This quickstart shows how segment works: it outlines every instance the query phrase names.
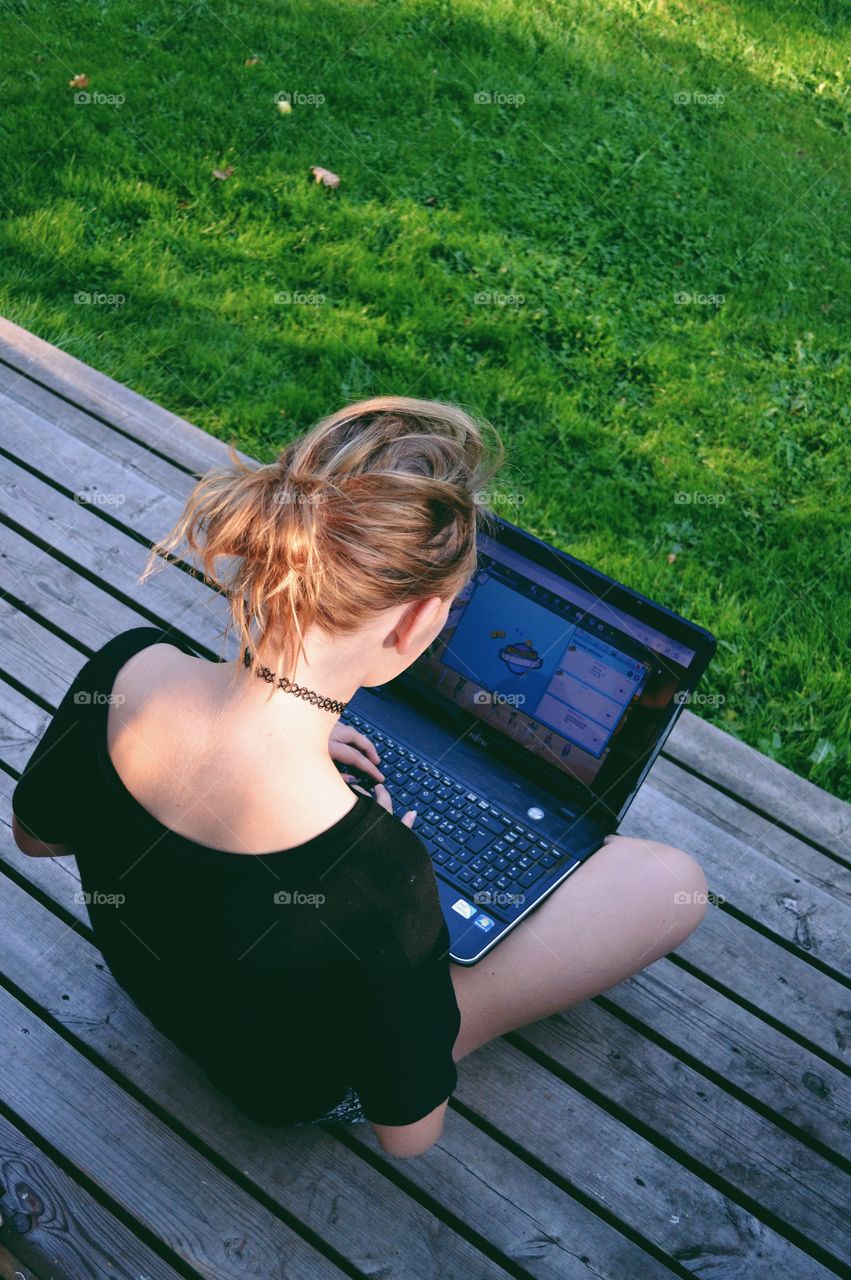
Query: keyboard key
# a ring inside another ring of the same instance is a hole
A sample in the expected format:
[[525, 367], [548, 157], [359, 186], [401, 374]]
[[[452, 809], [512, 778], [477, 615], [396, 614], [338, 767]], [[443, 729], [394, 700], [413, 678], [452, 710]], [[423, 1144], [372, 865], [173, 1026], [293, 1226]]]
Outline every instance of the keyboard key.
[[540, 866], [534, 865], [522, 875], [519, 880], [519, 884], [525, 888], [531, 887], [540, 877], [544, 875], [544, 871]]
[[464, 843], [472, 852], [478, 853], [485, 849], [490, 843], [492, 838], [490, 834], [485, 832], [478, 831], [466, 836]]
[[455, 855], [460, 848], [459, 843], [450, 837], [440, 833], [434, 837], [434, 844], [439, 848], [446, 850], [451, 855]]

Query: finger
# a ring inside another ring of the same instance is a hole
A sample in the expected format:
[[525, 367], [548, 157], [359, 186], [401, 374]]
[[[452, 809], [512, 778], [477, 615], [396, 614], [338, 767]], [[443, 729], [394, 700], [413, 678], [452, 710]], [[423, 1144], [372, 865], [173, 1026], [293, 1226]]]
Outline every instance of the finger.
[[342, 744], [337, 740], [333, 753], [333, 757], [338, 763], [351, 766], [379, 780], [383, 780], [385, 776], [372, 762], [367, 756], [356, 747]]
[[355, 741], [367, 758], [377, 764], [379, 763], [380, 757], [376, 748], [370, 739], [364, 735], [360, 734], [356, 734]]
[[354, 746], [363, 754], [377, 764], [380, 758], [376, 748], [368, 737], [349, 726], [338, 724], [335, 734], [336, 742]]
[[386, 810], [392, 814], [393, 810], [392, 805], [392, 800], [389, 792], [383, 784], [379, 783], [375, 786], [373, 793], [374, 797]]
[[402, 823], [410, 828], [413, 827], [416, 816], [416, 810], [408, 811], [402, 819]]

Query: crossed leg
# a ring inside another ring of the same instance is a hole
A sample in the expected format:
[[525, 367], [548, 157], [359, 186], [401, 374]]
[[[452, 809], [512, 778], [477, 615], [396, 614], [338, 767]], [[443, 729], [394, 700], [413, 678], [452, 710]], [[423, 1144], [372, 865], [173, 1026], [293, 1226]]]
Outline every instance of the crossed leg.
[[453, 1053], [457, 1061], [484, 1044], [508, 1032], [580, 1002], [611, 987], [680, 946], [700, 922], [706, 909], [707, 889], [704, 873], [691, 856], [668, 844], [611, 835], [605, 844], [484, 959], [472, 967], [453, 965], [451, 971], [462, 1022]]

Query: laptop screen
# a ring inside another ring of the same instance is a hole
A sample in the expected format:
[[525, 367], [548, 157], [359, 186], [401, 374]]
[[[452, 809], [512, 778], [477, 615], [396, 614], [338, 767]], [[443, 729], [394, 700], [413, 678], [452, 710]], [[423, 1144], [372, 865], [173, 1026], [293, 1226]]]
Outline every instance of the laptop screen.
[[588, 575], [559, 573], [504, 542], [480, 534], [478, 568], [454, 602], [443, 631], [409, 671], [415, 680], [479, 721], [491, 741], [500, 738], [514, 759], [525, 758], [533, 773], [555, 771], [616, 813], [637, 782], [637, 777], [670, 718], [676, 692], [686, 684], [697, 653], [682, 639], [683, 620], [670, 616], [677, 625], [660, 630], [666, 614], [631, 605], [627, 592], [583, 566]]

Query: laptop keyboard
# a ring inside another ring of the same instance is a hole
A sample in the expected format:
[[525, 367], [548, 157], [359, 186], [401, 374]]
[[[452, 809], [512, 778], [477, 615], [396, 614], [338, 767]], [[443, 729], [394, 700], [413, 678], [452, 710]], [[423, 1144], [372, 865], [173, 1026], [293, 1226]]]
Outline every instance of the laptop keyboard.
[[362, 717], [347, 711], [343, 719], [372, 740], [381, 756], [380, 766], [396, 813], [400, 816], [412, 808], [418, 811], [414, 829], [423, 841], [442, 878], [483, 909], [508, 920], [519, 914], [541, 885], [557, 872], [562, 872], [577, 860], [545, 839], [436, 766], [431, 764], [401, 743], [378, 730]]

